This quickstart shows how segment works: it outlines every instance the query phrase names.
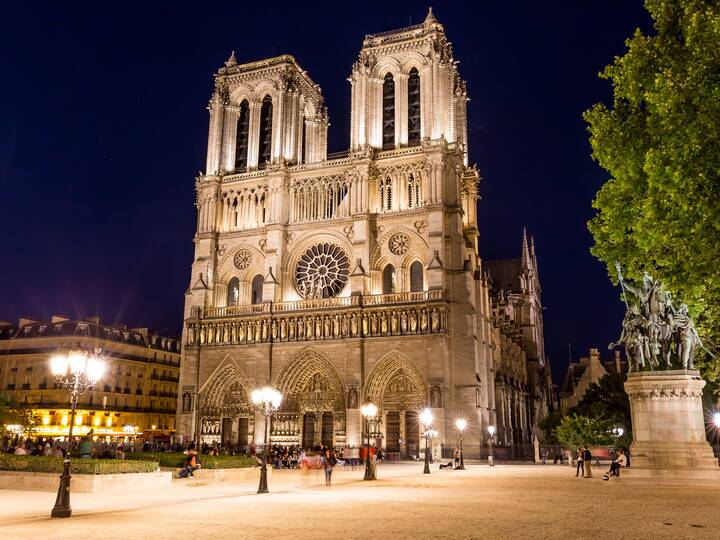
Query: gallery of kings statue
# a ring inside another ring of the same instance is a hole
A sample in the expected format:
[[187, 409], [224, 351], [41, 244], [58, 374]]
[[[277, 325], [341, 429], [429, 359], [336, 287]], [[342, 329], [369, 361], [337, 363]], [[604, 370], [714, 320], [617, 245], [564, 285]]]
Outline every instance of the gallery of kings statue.
[[542, 310], [534, 241], [518, 229], [519, 256], [515, 259], [483, 262], [478, 255], [478, 170], [467, 163], [467, 91], [443, 28], [430, 11], [423, 24], [366, 36], [349, 78], [351, 93], [350, 147], [339, 155], [327, 155], [328, 113], [319, 87], [289, 54], [239, 65], [234, 52], [215, 76], [215, 87], [208, 107], [210, 116], [206, 171], [196, 178], [197, 227], [191, 277], [185, 297], [183, 352], [176, 426], [180, 440], [244, 448], [264, 441], [264, 423], [248, 401], [252, 388], [270, 383], [284, 394], [282, 406], [272, 419], [269, 436], [271, 444], [354, 446], [361, 444], [360, 404], [372, 401], [380, 410], [371, 427], [373, 440], [398, 457], [416, 457], [422, 448], [418, 411], [429, 406], [434, 414], [435, 448], [457, 444], [456, 418], [468, 419], [464, 440], [468, 456], [485, 446], [489, 426], [496, 426], [496, 442], [500, 447], [529, 448], [539, 420], [554, 406], [550, 368], [544, 352]]

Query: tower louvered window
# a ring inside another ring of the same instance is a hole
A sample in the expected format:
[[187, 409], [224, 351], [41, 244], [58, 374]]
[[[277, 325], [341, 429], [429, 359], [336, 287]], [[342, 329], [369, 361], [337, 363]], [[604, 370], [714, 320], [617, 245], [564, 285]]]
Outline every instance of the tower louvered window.
[[267, 95], [262, 102], [260, 117], [259, 157], [258, 162], [259, 168], [263, 168], [270, 162], [271, 158], [272, 121], [272, 115], [273, 109], [271, 96]]
[[411, 146], [420, 145], [421, 122], [420, 117], [421, 112], [420, 101], [420, 78], [417, 69], [413, 68], [409, 73], [408, 82], [408, 144]]
[[236, 133], [236, 141], [235, 168], [236, 172], [245, 172], [247, 169], [248, 147], [249, 137], [249, 106], [247, 101], [243, 100], [240, 107]]
[[390, 149], [395, 147], [395, 101], [394, 80], [392, 74], [388, 73], [384, 78], [383, 89], [383, 120], [382, 124], [383, 128], [383, 149]]

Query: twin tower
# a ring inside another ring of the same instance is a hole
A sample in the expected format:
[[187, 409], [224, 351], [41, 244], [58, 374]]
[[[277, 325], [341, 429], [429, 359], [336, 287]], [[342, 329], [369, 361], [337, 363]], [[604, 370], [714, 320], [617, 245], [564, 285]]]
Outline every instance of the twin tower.
[[[351, 97], [350, 152], [372, 149], [392, 149], [420, 145], [422, 140], [443, 140], [465, 147], [467, 142], [465, 82], [460, 78], [445, 31], [430, 11], [424, 23], [397, 31], [367, 35], [349, 78], [352, 87]], [[324, 161], [327, 156], [328, 113], [319, 87], [291, 56], [285, 55], [247, 64], [238, 64], [234, 52], [217, 74], [215, 91], [209, 104], [210, 124], [206, 174], [243, 173], [265, 168], [269, 164], [283, 163], [293, 165]]]

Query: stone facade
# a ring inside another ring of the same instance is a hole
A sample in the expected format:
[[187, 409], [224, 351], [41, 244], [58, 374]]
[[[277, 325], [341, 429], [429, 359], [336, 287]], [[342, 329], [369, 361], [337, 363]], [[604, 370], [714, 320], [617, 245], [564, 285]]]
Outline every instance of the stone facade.
[[[270, 440], [279, 444], [361, 444], [360, 404], [372, 400], [381, 411], [372, 429], [389, 452], [416, 456], [420, 445], [419, 409], [428, 405], [434, 412], [439, 444], [453, 444], [457, 436], [453, 421], [461, 415], [470, 421], [464, 439], [469, 449], [484, 443], [488, 426], [496, 424], [496, 369], [510, 363], [526, 373], [523, 333], [510, 337], [496, 323], [487, 273], [477, 251], [478, 170], [467, 163], [466, 90], [442, 26], [430, 12], [422, 25], [366, 36], [350, 77], [352, 99], [350, 149], [341, 156], [326, 156], [327, 114], [319, 88], [290, 55], [239, 65], [234, 54], [218, 72], [211, 101], [207, 171], [196, 179], [198, 219], [190, 286], [186, 292], [184, 342], [177, 420], [178, 433], [185, 438], [243, 446], [263, 440], [263, 423], [247, 401], [251, 388], [270, 383], [284, 392], [283, 406], [272, 422]], [[518, 437], [527, 442], [542, 406], [536, 403], [533, 412], [517, 416]]]
[[103, 325], [96, 316], [82, 320], [71, 320], [65, 317], [54, 316], [47, 322], [24, 319], [15, 324], [0, 321], [0, 396], [14, 405], [30, 407], [41, 422], [32, 435], [44, 437], [62, 437], [68, 435], [70, 410], [69, 392], [56, 384], [50, 368], [50, 357], [58, 351], [78, 346], [88, 350], [99, 349], [106, 364], [105, 374], [93, 390], [83, 393], [78, 404], [74, 434], [83, 435], [92, 430], [97, 437], [124, 440], [138, 436], [171, 436], [175, 430], [175, 412], [177, 408], [177, 389], [180, 367], [180, 344], [178, 340], [152, 334], [142, 327], [133, 329]]
[[596, 384], [608, 373], [621, 374], [627, 374], [627, 364], [621, 357], [620, 351], [615, 351], [613, 361], [602, 361], [599, 349], [591, 348], [587, 357], [581, 357], [579, 362], [570, 361], [567, 371], [560, 388], [560, 404], [562, 409], [568, 409], [578, 405], [591, 385]]

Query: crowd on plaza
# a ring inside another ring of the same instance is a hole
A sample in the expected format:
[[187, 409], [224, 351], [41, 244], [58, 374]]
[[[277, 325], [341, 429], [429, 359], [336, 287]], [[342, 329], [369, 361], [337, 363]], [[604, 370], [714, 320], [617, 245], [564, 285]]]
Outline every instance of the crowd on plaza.
[[126, 454], [130, 452], [164, 452], [181, 451], [185, 449], [180, 445], [167, 442], [151, 441], [122, 441], [114, 442], [93, 440], [92, 433], [69, 442], [60, 438], [38, 437], [34, 438], [18, 436], [3, 439], [0, 445], [0, 452], [8, 454], [21, 455], [55, 457], [66, 457], [69, 452], [82, 458], [107, 459], [124, 459]]

